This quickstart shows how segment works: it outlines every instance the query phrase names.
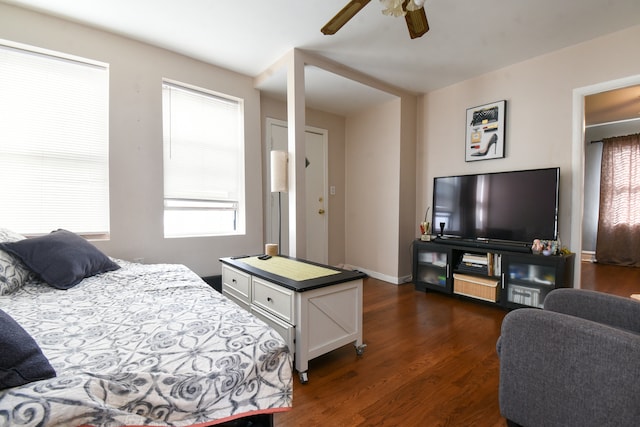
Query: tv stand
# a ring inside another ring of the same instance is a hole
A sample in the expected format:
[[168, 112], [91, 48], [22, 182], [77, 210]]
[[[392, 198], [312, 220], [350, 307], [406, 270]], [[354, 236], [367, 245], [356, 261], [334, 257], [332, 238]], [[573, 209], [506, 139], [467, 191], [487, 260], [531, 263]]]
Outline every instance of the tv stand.
[[531, 253], [527, 244], [509, 245], [502, 241], [472, 241], [443, 236], [431, 241], [414, 240], [413, 249], [413, 280], [416, 290], [425, 291], [435, 291], [462, 298], [487, 302], [508, 309], [524, 307], [542, 307], [545, 297], [551, 290], [561, 287], [573, 287], [573, 274], [574, 254], [546, 256]]

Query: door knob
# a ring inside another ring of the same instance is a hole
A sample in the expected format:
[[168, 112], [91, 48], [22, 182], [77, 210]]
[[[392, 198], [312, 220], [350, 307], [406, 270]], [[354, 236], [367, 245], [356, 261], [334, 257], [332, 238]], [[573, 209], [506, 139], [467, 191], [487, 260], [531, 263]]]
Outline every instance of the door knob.
[[320, 214], [324, 214], [325, 212], [325, 210], [321, 208], [321, 209], [318, 210], [319, 215]]

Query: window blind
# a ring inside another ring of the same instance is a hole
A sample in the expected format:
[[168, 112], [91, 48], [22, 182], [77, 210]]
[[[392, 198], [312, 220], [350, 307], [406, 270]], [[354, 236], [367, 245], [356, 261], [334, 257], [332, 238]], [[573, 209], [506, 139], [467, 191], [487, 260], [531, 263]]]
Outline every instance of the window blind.
[[62, 228], [85, 234], [107, 234], [109, 230], [108, 112], [108, 65], [87, 60], [1, 42], [0, 48], [0, 198], [2, 205], [0, 212], [0, 225], [24, 234], [39, 234]]
[[168, 82], [163, 82], [163, 119], [165, 230], [165, 237], [229, 234], [241, 232], [243, 227], [244, 165], [243, 103], [239, 100]]

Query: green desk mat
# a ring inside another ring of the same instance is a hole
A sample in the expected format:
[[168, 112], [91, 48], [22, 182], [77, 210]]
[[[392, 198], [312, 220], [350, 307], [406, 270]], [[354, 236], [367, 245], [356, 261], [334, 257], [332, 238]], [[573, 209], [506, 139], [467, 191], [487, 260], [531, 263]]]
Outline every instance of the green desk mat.
[[267, 260], [261, 260], [256, 257], [251, 257], [240, 260], [238, 260], [264, 271], [297, 281], [302, 281], [324, 277], [340, 273], [340, 271], [290, 259], [276, 256], [274, 256]]

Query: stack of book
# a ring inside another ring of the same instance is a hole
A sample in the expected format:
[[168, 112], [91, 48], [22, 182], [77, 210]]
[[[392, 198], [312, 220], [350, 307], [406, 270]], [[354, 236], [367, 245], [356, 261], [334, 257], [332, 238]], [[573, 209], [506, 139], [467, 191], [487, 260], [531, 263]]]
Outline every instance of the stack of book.
[[460, 262], [457, 270], [476, 274], [488, 275], [488, 259], [487, 255], [483, 255], [470, 253], [464, 253]]
[[500, 275], [501, 267], [501, 257], [499, 254], [489, 253], [484, 254], [464, 253], [458, 266], [457, 267], [458, 271], [471, 273], [481, 275], [493, 276]]

